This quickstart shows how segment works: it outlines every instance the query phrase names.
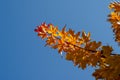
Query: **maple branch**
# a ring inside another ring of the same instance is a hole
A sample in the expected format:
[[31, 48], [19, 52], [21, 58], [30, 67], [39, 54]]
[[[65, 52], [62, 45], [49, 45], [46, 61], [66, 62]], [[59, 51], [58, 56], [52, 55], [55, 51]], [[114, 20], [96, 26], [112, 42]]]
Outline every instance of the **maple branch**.
[[[35, 32], [37, 32], [39, 37], [40, 36], [42, 39], [46, 38], [46, 45], [44, 46], [48, 46], [47, 45], [55, 49], [59, 49], [58, 50], [59, 53], [63, 51], [66, 53], [66, 60], [73, 61], [74, 65], [77, 65], [83, 69], [87, 67], [86, 65], [90, 65], [94, 67], [98, 66], [98, 67], [93, 74], [93, 75], [96, 79], [96, 80], [100, 79], [111, 80], [120, 80], [120, 69], [119, 71], [120, 65], [120, 54], [116, 54], [112, 52], [113, 50], [113, 48], [112, 47], [108, 45], [107, 46], [103, 46], [102, 47], [101, 42], [96, 43], [98, 42], [94, 41], [90, 41], [90, 33], [86, 34], [83, 30], [81, 37], [80, 34], [80, 32], [76, 33], [71, 29], [68, 29], [70, 30], [66, 32], [65, 27], [66, 29], [65, 25], [64, 27], [60, 32], [57, 27], [55, 27], [51, 24], [49, 24], [43, 23], [35, 29]], [[109, 5], [110, 10], [111, 9], [113, 9], [113, 13], [112, 11], [108, 16], [108, 20], [112, 25], [113, 33], [114, 31], [115, 40], [119, 45], [120, 43], [120, 2], [114, 2]]]

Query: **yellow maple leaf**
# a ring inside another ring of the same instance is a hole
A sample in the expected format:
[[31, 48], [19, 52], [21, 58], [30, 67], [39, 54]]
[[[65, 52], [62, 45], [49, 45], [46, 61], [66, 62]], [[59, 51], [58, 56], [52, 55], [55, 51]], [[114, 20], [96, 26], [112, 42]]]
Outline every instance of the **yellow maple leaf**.
[[58, 36], [58, 27], [55, 27], [51, 24], [49, 24], [49, 29], [47, 29], [47, 33], [53, 35], [54, 36]]

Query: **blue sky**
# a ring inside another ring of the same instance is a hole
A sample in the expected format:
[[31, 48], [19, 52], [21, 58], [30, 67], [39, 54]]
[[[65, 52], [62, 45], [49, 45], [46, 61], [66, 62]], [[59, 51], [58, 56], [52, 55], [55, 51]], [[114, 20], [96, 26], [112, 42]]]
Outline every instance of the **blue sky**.
[[42, 22], [51, 23], [52, 23], [57, 26], [58, 26], [60, 30], [66, 23], [67, 25], [67, 29], [71, 28], [76, 31], [80, 31], [84, 30], [86, 32], [91, 32], [91, 38], [94, 40], [103, 42], [103, 46], [108, 44], [114, 47], [115, 51], [113, 52], [118, 52], [119, 50], [116, 43], [114, 42], [112, 30], [111, 31], [110, 25], [111, 24], [106, 21], [108, 15], [110, 11], [108, 8], [108, 4], [112, 1], [110, 0], [0, 0], [0, 36], [1, 34], [0, 43], [0, 80], [93, 80], [95, 79], [91, 75], [94, 70], [94, 69], [90, 67], [85, 70], [78, 69], [77, 67], [74, 67], [73, 63], [65, 60], [64, 58], [61, 58], [57, 51], [52, 49], [48, 47], [44, 47], [45, 41], [41, 40], [34, 31], [34, 30], [38, 24], [39, 26]]

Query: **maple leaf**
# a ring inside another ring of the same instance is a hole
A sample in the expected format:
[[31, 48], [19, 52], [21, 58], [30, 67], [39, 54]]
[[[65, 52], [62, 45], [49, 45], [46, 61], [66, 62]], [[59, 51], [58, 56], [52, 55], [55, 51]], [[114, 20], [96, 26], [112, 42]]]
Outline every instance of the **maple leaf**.
[[91, 41], [93, 42], [86, 43], [85, 48], [85, 49], [93, 51], [97, 51], [95, 50], [97, 49], [101, 46], [101, 42], [96, 43], [98, 42], [94, 41]]
[[112, 51], [113, 51], [112, 47], [108, 46], [102, 46], [102, 54], [107, 57], [108, 56], [110, 56]]
[[34, 31], [38, 33], [38, 37], [39, 36], [43, 39], [47, 37], [47, 32], [46, 34], [47, 31], [46, 30], [48, 29], [48, 25], [46, 23], [42, 23], [39, 27], [38, 25], [37, 27]]
[[66, 26], [64, 26], [64, 29], [63, 27], [61, 31], [58, 31], [59, 38], [61, 39], [62, 43], [66, 42], [68, 39], [68, 32], [66, 32]]
[[48, 34], [52, 34], [54, 36], [58, 36], [57, 31], [58, 33], [58, 27], [54, 27], [52, 24], [48, 24], [49, 28], [50, 29], [47, 29]]
[[48, 25], [45, 23], [43, 23], [39, 26], [36, 27], [38, 28], [33, 31], [38, 32], [39, 32], [43, 33], [47, 31], [45, 30], [48, 29]]
[[49, 36], [46, 41], [46, 45], [44, 46], [48, 45], [52, 45], [56, 44], [56, 40], [55, 37], [51, 36]]

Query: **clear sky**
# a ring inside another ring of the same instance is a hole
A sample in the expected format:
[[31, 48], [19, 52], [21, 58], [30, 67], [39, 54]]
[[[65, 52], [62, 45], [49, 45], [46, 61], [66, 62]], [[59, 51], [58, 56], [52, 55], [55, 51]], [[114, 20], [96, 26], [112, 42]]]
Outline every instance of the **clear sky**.
[[48, 47], [44, 47], [45, 41], [41, 40], [34, 31], [34, 30], [38, 24], [39, 26], [42, 22], [51, 23], [52, 23], [57, 26], [58, 26], [60, 30], [66, 23], [67, 25], [67, 29], [71, 28], [76, 31], [80, 31], [84, 30], [86, 32], [91, 32], [91, 38], [94, 40], [103, 42], [103, 46], [108, 44], [114, 47], [115, 51], [113, 52], [118, 52], [117, 44], [114, 42], [113, 35], [112, 31], [110, 27], [110, 23], [106, 21], [108, 15], [110, 11], [108, 8], [108, 4], [112, 1], [110, 0], [0, 0], [0, 36], [1, 34], [0, 41], [0, 80], [93, 80], [95, 79], [91, 75], [94, 70], [94, 69], [90, 67], [85, 70], [78, 69], [77, 67], [74, 67], [73, 63], [65, 60], [64, 58], [61, 58], [57, 51], [52, 49]]

